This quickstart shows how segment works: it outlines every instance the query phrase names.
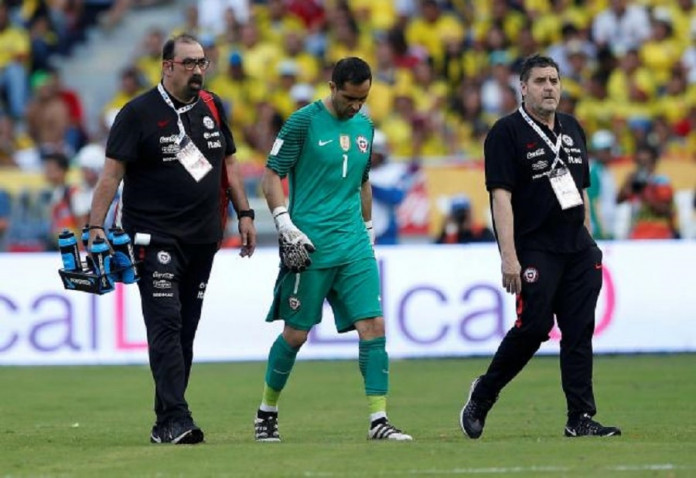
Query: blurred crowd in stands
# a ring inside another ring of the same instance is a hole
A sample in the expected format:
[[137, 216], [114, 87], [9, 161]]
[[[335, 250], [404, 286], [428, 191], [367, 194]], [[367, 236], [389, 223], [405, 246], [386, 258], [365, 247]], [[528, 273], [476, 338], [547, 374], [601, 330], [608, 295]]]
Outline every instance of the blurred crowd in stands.
[[[403, 163], [410, 175], [425, 167], [481, 163], [483, 139], [494, 121], [519, 106], [519, 69], [524, 57], [539, 51], [558, 61], [564, 91], [560, 110], [576, 115], [585, 128], [592, 159], [592, 214], [596, 237], [679, 237], [671, 178], [658, 173], [661, 160], [696, 164], [696, 7], [693, 0], [206, 0], [184, 2], [181, 24], [171, 32], [152, 25], [131, 61], [119, 72], [120, 86], [102, 110], [98, 132], [86, 132], [80, 95], [62, 80], [54, 59], [69, 56], [75, 44], [86, 41], [88, 28], [120, 29], [120, 19], [133, 7], [166, 2], [155, 0], [2, 0], [0, 6], [0, 166], [45, 173], [47, 187], [44, 194], [0, 194], [0, 250], [40, 250], [52, 247], [58, 227], [79, 227], [88, 204], [91, 174], [98, 174], [103, 142], [117, 112], [126, 102], [159, 82], [162, 44], [171, 35], [185, 32], [197, 35], [213, 63], [206, 73], [206, 87], [221, 96], [233, 131], [251, 196], [258, 196], [258, 178], [276, 133], [293, 110], [328, 94], [327, 82], [336, 59], [351, 55], [363, 57], [373, 67], [374, 81], [365, 109], [389, 144], [388, 162]], [[465, 220], [475, 225], [476, 237], [491, 240], [484, 218], [469, 218], [467, 191], [460, 191], [445, 208], [443, 230], [431, 240], [438, 242], [466, 242], [473, 235], [456, 233], [451, 224]], [[623, 234], [616, 234], [616, 207], [630, 203], [630, 224]], [[636, 162], [623, 184], [615, 184], [614, 163]], [[74, 184], [68, 183], [67, 171], [80, 171]], [[691, 195], [696, 185], [695, 176], [689, 186]]]

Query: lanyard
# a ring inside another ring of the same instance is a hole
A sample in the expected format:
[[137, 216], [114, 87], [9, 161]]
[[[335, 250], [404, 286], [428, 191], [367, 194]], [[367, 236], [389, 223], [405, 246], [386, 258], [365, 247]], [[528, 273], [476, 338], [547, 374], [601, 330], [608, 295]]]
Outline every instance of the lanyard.
[[518, 110], [524, 119], [549, 147], [556, 156], [550, 169], [551, 171], [555, 168], [556, 164], [560, 162], [561, 166], [565, 166], [565, 163], [560, 158], [561, 143], [562, 139], [562, 133], [557, 136], [556, 144], [554, 145], [545, 133], [539, 126], [527, 113], [521, 105]]
[[178, 109], [176, 108], [168, 94], [163, 87], [161, 82], [156, 86], [159, 92], [166, 104], [174, 110], [177, 115], [177, 124], [179, 131], [179, 143], [186, 135], [186, 134], [182, 120], [180, 115], [189, 111], [196, 105], [197, 101]]

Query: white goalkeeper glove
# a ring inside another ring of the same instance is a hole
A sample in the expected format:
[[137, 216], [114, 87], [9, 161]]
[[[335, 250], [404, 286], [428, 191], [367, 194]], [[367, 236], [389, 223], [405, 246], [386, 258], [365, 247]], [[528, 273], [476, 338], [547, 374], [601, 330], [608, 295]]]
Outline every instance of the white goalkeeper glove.
[[307, 236], [294, 225], [286, 208], [281, 206], [274, 209], [272, 212], [276, 228], [279, 234], [280, 257], [283, 265], [293, 272], [303, 272], [311, 263], [310, 253], [315, 251], [315, 247]]
[[364, 223], [368, 233], [371, 245], [374, 246], [375, 244], [375, 233], [373, 227], [372, 220], [368, 220], [370, 221], [364, 221]]

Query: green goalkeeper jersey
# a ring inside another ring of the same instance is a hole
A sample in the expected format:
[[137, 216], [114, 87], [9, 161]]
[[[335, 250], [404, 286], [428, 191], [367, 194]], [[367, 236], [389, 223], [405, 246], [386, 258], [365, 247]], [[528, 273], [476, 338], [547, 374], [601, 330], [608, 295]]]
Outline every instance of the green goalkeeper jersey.
[[319, 100], [293, 113], [284, 124], [274, 143], [268, 158], [267, 167], [274, 171], [282, 178], [288, 176], [289, 192], [289, 202], [288, 209], [293, 223], [310, 238], [317, 250], [311, 255], [313, 268], [328, 268], [374, 255], [361, 212], [361, 186], [368, 178], [370, 163], [371, 143], [374, 129], [371, 120], [360, 113], [347, 120], [340, 120], [333, 116]]

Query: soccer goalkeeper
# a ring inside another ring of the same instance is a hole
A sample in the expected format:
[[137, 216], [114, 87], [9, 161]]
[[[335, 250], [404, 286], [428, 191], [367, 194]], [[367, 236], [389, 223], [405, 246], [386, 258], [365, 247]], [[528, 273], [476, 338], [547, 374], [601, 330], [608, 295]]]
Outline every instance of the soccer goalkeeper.
[[[370, 411], [369, 440], [412, 440], [411, 436], [394, 427], [388, 420], [386, 412], [389, 366], [385, 343], [385, 330], [379, 295], [380, 283], [372, 243], [371, 215], [372, 197], [368, 179], [371, 144], [374, 129], [371, 121], [359, 112], [369, 93], [372, 77], [369, 65], [357, 57], [340, 59], [333, 70], [329, 96], [306, 106], [292, 114], [282, 128], [271, 149], [262, 183], [263, 189], [279, 235], [281, 264], [267, 321], [284, 320], [284, 330], [270, 348], [262, 400], [255, 419], [255, 440], [267, 442], [281, 441], [278, 429], [278, 400], [292, 370], [298, 352], [312, 327], [321, 322], [323, 302], [326, 298], [334, 311], [336, 328], [341, 333], [356, 329], [359, 336], [359, 367], [362, 374]], [[289, 176], [289, 204], [286, 209], [281, 179]]]

